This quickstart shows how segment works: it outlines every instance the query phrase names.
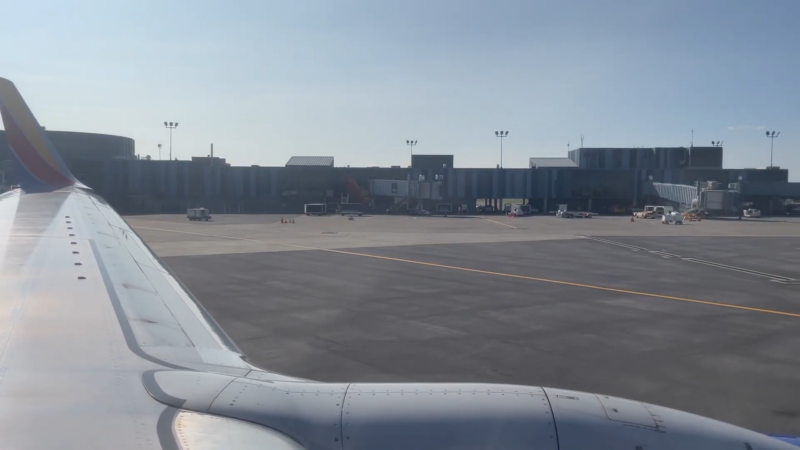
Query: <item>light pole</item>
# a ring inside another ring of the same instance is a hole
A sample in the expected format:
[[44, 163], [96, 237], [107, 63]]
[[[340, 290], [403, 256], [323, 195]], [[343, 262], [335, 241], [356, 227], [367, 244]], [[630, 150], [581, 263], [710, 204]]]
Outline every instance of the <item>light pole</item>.
[[503, 168], [503, 138], [508, 136], [509, 131], [495, 131], [495, 135], [500, 138], [501, 145], [500, 146], [501, 159], [500, 164], [500, 168]]
[[416, 143], [419, 141], [415, 140], [406, 140], [406, 144], [409, 145], [410, 149], [410, 154], [411, 158], [410, 165], [413, 165], [413, 147], [418, 144]]
[[172, 130], [178, 127], [178, 123], [176, 122], [164, 122], [165, 127], [169, 129], [170, 131], [170, 145], [169, 150], [170, 148], [169, 155], [169, 160], [172, 160]]
[[159, 155], [159, 160], [161, 160], [162, 159], [161, 154], [162, 143], [161, 145], [160, 143], [156, 146], [158, 147]]
[[773, 165], [773, 156], [774, 138], [777, 138], [780, 134], [780, 132], [772, 131], [766, 131], [766, 136], [771, 139], [771, 143], [770, 162], [770, 167], [774, 166]]
[[410, 153], [411, 159], [408, 172], [407, 191], [406, 208], [409, 209], [411, 205], [410, 206], [411, 192], [411, 181], [413, 162], [413, 147], [417, 144], [417, 140], [406, 140], [406, 144], [410, 147]]

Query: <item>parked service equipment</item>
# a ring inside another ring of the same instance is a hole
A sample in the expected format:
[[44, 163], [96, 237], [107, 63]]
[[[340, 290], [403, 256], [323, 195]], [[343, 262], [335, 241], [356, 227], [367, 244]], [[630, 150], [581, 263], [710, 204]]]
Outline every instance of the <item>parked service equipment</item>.
[[316, 215], [320, 216], [326, 214], [327, 210], [326, 204], [322, 203], [315, 203], [311, 204], [304, 204], [304, 211], [307, 216]]
[[675, 210], [672, 206], [663, 206], [649, 205], [644, 207], [644, 211], [637, 212], [633, 215], [638, 218], [647, 218], [649, 219], [654, 218], [658, 218]]
[[644, 210], [635, 212], [634, 215], [637, 218], [651, 218], [653, 215], [655, 211], [656, 206], [648, 205], [649, 206], [645, 206]]
[[512, 207], [512, 214], [516, 216], [525, 216], [530, 215], [538, 211], [538, 209], [533, 208], [529, 205], [521, 204], [514, 204]]
[[452, 213], [452, 204], [446, 203], [440, 203], [436, 205], [436, 211], [438, 214], [442, 214], [447, 215]]
[[191, 221], [197, 221], [201, 220], [208, 221], [211, 219], [211, 215], [209, 213], [208, 209], [204, 208], [192, 208], [187, 210], [187, 218]]
[[683, 215], [677, 212], [672, 211], [666, 214], [662, 215], [662, 224], [671, 224], [682, 225], [684, 220]]
[[761, 217], [761, 213], [760, 210], [756, 209], [747, 209], [743, 211], [744, 218], [745, 217], [754, 218]]
[[340, 209], [340, 214], [343, 216], [348, 215], [352, 215], [363, 216], [363, 206], [358, 203], [342, 203]]

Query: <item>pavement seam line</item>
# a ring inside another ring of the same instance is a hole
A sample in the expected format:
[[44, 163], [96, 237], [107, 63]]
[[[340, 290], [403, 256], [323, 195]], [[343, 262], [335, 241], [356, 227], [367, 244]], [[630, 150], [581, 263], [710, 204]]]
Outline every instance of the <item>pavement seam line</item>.
[[192, 232], [144, 227], [136, 227], [143, 229], [199, 235], [203, 236], [269, 243], [291, 247], [364, 257], [449, 269], [526, 280], [613, 292], [698, 304], [783, 316], [800, 318], [800, 313], [794, 313], [783, 311], [759, 308], [723, 303], [650, 293], [593, 285], [535, 277], [482, 270], [413, 260], [339, 250], [305, 246], [301, 245], [244, 238], [230, 236], [206, 234]]
[[479, 217], [480, 219], [488, 221], [504, 226], [514, 229], [518, 229], [517, 227], [507, 224], [494, 220], [487, 218]]

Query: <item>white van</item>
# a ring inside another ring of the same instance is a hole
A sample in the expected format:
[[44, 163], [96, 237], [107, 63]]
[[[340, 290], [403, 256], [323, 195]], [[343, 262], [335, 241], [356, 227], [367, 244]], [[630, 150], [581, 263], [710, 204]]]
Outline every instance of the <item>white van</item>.
[[675, 209], [671, 206], [655, 206], [653, 212], [656, 216], [663, 216], [667, 214], [672, 213]]

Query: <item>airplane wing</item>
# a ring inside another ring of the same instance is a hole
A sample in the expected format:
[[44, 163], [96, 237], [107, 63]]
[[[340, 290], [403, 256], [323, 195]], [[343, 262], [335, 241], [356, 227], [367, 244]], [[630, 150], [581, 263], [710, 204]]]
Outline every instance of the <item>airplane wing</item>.
[[175, 448], [173, 426], [180, 410], [155, 401], [143, 386], [143, 373], [164, 370], [219, 373], [234, 377], [256, 377], [262, 380], [294, 380], [288, 377], [261, 371], [247, 362], [238, 348], [194, 298], [103, 199], [74, 179], [11, 82], [0, 78], [0, 109], [9, 144], [18, 164], [17, 174], [22, 188], [0, 195], [0, 449], [83, 448]]
[[561, 450], [584, 449], [776, 449], [796, 447], [764, 435], [676, 410], [606, 396], [540, 387], [467, 383], [419, 384], [320, 383], [297, 379], [254, 367], [189, 292], [110, 206], [71, 175], [11, 81], [0, 78], [0, 110], [12, 152], [17, 160], [21, 188], [0, 196], [0, 449], [267, 449], [426, 449], [531, 448]]

